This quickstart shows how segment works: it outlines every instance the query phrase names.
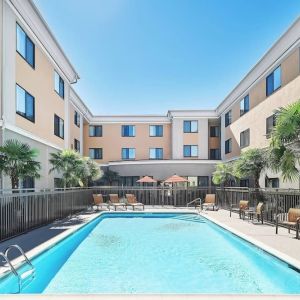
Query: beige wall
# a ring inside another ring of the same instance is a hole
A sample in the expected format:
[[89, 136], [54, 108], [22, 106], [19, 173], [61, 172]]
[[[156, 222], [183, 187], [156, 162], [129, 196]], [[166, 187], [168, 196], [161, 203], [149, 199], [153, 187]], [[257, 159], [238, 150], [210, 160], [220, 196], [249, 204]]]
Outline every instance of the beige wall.
[[[76, 140], [80, 141], [80, 127], [74, 124], [74, 117], [75, 109], [73, 105], [71, 103], [69, 106], [69, 128], [70, 132], [69, 147], [73, 149], [74, 149], [75, 145], [74, 144], [74, 139], [78, 139]], [[80, 143], [80, 147], [82, 148], [82, 143]], [[78, 113], [80, 112], [78, 111], [77, 111]], [[82, 126], [82, 124], [79, 125]]]
[[[64, 147], [64, 140], [54, 135], [54, 114], [57, 114], [61, 118], [65, 120], [65, 114], [64, 110], [65, 102], [54, 90], [54, 69], [50, 62], [40, 49], [36, 45], [35, 50], [35, 70], [16, 52], [16, 83], [18, 84], [33, 96], [35, 97], [35, 123], [32, 122], [16, 114], [16, 125], [29, 132], [62, 148]], [[65, 132], [66, 130], [66, 122], [65, 124]]]
[[[121, 148], [136, 148], [136, 160], [149, 159], [149, 148], [163, 148], [163, 159], [171, 159], [171, 124], [163, 124], [163, 137], [149, 137], [149, 125], [159, 125], [150, 123], [144, 124], [124, 124], [106, 123], [102, 125], [103, 137], [89, 137], [89, 124], [84, 124], [84, 155], [89, 156], [89, 148], [103, 148], [103, 160], [97, 161], [100, 163], [105, 163], [111, 161], [117, 161], [121, 160]], [[136, 137], [121, 137], [121, 125], [136, 125]]]

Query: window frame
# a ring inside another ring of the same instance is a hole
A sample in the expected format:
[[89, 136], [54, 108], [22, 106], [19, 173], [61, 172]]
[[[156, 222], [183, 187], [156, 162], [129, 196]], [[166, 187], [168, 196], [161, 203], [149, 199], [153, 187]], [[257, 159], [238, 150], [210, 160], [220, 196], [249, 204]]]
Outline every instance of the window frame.
[[[103, 129], [102, 125], [89, 125], [89, 137], [102, 137], [103, 135]], [[96, 135], [96, 128], [99, 127], [100, 129], [100, 135]], [[94, 135], [91, 135], [91, 127], [95, 128], [94, 129]]]
[[[210, 153], [210, 160], [220, 160], [221, 158], [221, 153], [220, 148], [211, 148], [213, 149], [208, 149], [210, 150], [209, 155]], [[212, 156], [214, 155], [212, 155], [212, 151], [217, 151], [214, 153], [217, 153], [217, 156], [216, 154], [214, 159]]]
[[[193, 158], [197, 158], [199, 156], [198, 145], [183, 145], [183, 157]], [[197, 154], [196, 155], [192, 155], [192, 147], [196, 147], [197, 151]], [[190, 150], [189, 151], [190, 154], [188, 155], [186, 155], [186, 151], [185, 150], [188, 146]]]
[[[154, 147], [156, 148], [149, 148], [149, 159], [152, 160], [162, 160], [163, 158], [163, 148], [159, 147], [159, 148]], [[151, 150], [155, 150], [155, 157], [151, 157]], [[158, 150], [161, 151], [161, 157], [157, 157]]]
[[[124, 137], [135, 137], [136, 135], [136, 130], [135, 125], [122, 125], [121, 128], [121, 136]], [[125, 135], [125, 131], [124, 128], [127, 127], [131, 127], [133, 128], [132, 132], [133, 130], [133, 135]]]
[[[65, 130], [64, 125], [64, 119], [60, 118], [58, 115], [54, 114], [54, 135], [64, 140], [64, 136]], [[59, 130], [58, 134], [56, 134], [55, 129], [56, 127], [55, 126], [56, 122], [55, 121], [57, 117], [59, 121], [58, 126], [58, 132]], [[60, 121], [62, 121], [63, 123], [63, 132], [61, 137], [60, 133], [60, 125], [61, 127]]]
[[[103, 148], [89, 148], [89, 157], [92, 159], [97, 160], [102, 160], [103, 158]], [[95, 155], [96, 152], [94, 151], [97, 150], [99, 151], [99, 155], [97, 158]], [[91, 154], [91, 150], [93, 150], [94, 156], [93, 154], [93, 158], [90, 154]]]
[[[130, 148], [124, 147], [126, 148], [121, 148], [121, 156], [122, 160], [135, 160], [136, 158], [136, 148]], [[123, 151], [126, 150], [128, 150], [128, 159], [126, 156], [124, 159], [123, 155]], [[130, 157], [130, 150], [133, 150], [134, 152], [134, 157]]]
[[[35, 44], [22, 27], [17, 21], [16, 24], [16, 51], [22, 58], [23, 59], [34, 69], [35, 69]], [[18, 27], [22, 30], [25, 35], [25, 58], [23, 55], [18, 49], [17, 44], [18, 46], [18, 35], [17, 33]], [[31, 64], [28, 59], [27, 54], [27, 43], [28, 41], [32, 44], [33, 48], [33, 63]]]
[[227, 127], [232, 124], [232, 110], [227, 111], [225, 114], [225, 118], [224, 116], [225, 120], [225, 127]]
[[[278, 65], [266, 78], [266, 97], [268, 97], [274, 93], [279, 89], [281, 88], [282, 84], [282, 74], [281, 65]], [[275, 77], [274, 75], [277, 70], [281, 71], [280, 72], [280, 84], [275, 89]], [[271, 91], [269, 88], [269, 84], [271, 84]], [[272, 79], [271, 80], [271, 81], [268, 80]]]
[[[240, 149], [242, 149], [249, 146], [250, 144], [250, 130], [249, 128], [241, 132], [240, 133]], [[246, 142], [245, 136], [247, 132], [248, 134], [248, 142], [246, 145], [245, 140]], [[244, 142], [242, 145], [242, 141]]]
[[[246, 114], [248, 111], [249, 113], [250, 107], [250, 98], [248, 93], [244, 98], [240, 100], [240, 116], [242, 116]], [[247, 108], [246, 106], [247, 103]]]
[[[80, 146], [80, 141], [78, 139], [74, 138], [74, 150], [78, 152], [80, 152], [81, 144]], [[78, 150], [77, 145], [79, 145], [79, 149]]]
[[[232, 138], [228, 138], [230, 139], [225, 140], [225, 148], [224, 146], [225, 150], [225, 154], [228, 154], [232, 152]], [[228, 144], [228, 148], [227, 146]]]
[[[54, 90], [58, 96], [64, 100], [65, 96], [65, 83], [63, 79], [60, 75], [55, 69], [54, 72]], [[57, 92], [56, 87], [56, 74], [58, 77], [58, 89], [59, 89]], [[62, 95], [61, 93], [61, 89], [60, 91], [61, 85], [61, 81], [63, 84]]]
[[80, 122], [80, 115], [75, 109], [74, 111], [74, 123], [79, 129], [81, 125]]
[[[210, 126], [210, 137], [214, 138], [215, 137], [220, 137], [220, 126], [216, 125], [212, 125], [214, 126]], [[217, 134], [214, 133], [217, 131]], [[215, 129], [218, 128], [217, 130]], [[211, 130], [214, 129], [216, 130]], [[213, 133], [215, 134], [212, 134]]]
[[[183, 133], [198, 133], [198, 120], [184, 120], [183, 123]], [[196, 131], [192, 131], [192, 123], [196, 123], [197, 124], [197, 128]], [[189, 129], [188, 129], [189, 131], [186, 130], [186, 128], [185, 124], [189, 124]]]
[[[16, 84], [15, 92], [16, 114], [18, 114], [20, 116], [33, 123], [35, 123], [35, 97], [28, 92], [21, 86], [17, 83]], [[17, 88], [19, 88], [23, 90], [24, 91], [25, 99], [24, 98], [25, 104], [25, 114], [18, 110], [18, 97]], [[33, 110], [33, 118], [27, 117], [26, 114], [26, 105], [27, 95], [31, 97], [32, 97], [33, 103], [32, 112]]]
[[[149, 125], [149, 137], [163, 137], [163, 125]], [[155, 135], [151, 135], [151, 127], [155, 127], [156, 128], [155, 131]], [[159, 129], [158, 132], [162, 134], [157, 135], [157, 127], [161, 128], [161, 132]]]
[[[271, 137], [271, 134], [273, 129], [276, 125], [276, 114], [272, 114], [272, 115], [266, 118], [266, 135], [267, 139]], [[268, 119], [269, 121], [272, 117], [272, 126], [270, 129], [268, 126]]]

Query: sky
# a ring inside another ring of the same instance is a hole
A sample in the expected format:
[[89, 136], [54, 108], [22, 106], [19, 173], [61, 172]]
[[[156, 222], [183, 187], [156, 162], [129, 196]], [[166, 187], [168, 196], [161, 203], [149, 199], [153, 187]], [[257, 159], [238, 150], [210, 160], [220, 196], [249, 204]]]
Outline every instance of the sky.
[[34, 0], [55, 36], [80, 76], [79, 82], [73, 86], [81, 98], [95, 115], [132, 114], [165, 114], [172, 109], [207, 109], [214, 108], [222, 101], [280, 36], [300, 14], [300, 0], [126, 0]]

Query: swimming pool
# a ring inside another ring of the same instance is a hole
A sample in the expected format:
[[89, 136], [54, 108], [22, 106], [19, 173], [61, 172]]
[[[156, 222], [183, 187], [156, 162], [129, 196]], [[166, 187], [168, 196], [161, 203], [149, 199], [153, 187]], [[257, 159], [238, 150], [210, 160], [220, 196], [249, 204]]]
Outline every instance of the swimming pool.
[[[231, 293], [246, 294], [293, 294], [300, 293], [300, 274], [285, 263], [200, 216], [193, 214], [131, 213], [104, 213], [98, 218], [50, 249], [46, 251], [33, 260], [36, 270], [36, 277], [33, 282], [23, 289], [22, 293], [38, 293], [51, 294], [86, 293], [90, 294], [109, 293], [201, 293], [226, 294]], [[9, 276], [0, 282], [0, 293], [13, 293], [16, 289], [16, 278]]]

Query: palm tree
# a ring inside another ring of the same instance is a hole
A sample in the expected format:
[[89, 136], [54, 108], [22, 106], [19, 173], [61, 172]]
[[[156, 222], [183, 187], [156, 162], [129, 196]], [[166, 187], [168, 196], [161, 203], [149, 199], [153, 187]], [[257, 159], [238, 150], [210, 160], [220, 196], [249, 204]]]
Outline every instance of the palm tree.
[[234, 162], [233, 169], [233, 173], [236, 177], [240, 179], [243, 178], [252, 177], [254, 180], [254, 184], [255, 188], [259, 188], [260, 187], [259, 183], [259, 179], [262, 171], [267, 168], [268, 164], [268, 162], [266, 152], [264, 149], [260, 149], [255, 148], [242, 152], [240, 158]]
[[300, 155], [300, 99], [298, 101], [278, 110], [276, 114], [276, 125], [273, 130], [271, 134], [271, 138], [269, 150], [269, 155], [270, 165], [273, 170], [277, 172], [281, 171], [283, 179], [293, 181], [299, 178], [299, 171], [296, 166], [297, 162], [299, 165]]
[[39, 178], [40, 176], [39, 172], [41, 168], [41, 163], [35, 160], [38, 153], [36, 149], [31, 149], [29, 145], [21, 142], [17, 140], [7, 140], [4, 145], [0, 147], [0, 170], [6, 175], [10, 177], [11, 183], [11, 188], [15, 189], [19, 188], [19, 180], [28, 177]]
[[83, 161], [81, 177], [82, 185], [84, 186], [88, 186], [89, 183], [98, 179], [101, 177], [101, 171], [99, 165], [93, 160], [88, 157], [83, 157], [82, 159]]
[[106, 182], [111, 186], [114, 181], [118, 181], [120, 177], [118, 173], [110, 170], [108, 169], [106, 170], [105, 170], [103, 175], [101, 179]]
[[51, 157], [49, 161], [52, 167], [49, 171], [49, 173], [56, 171], [62, 175], [62, 180], [64, 188], [69, 187], [81, 185], [82, 181], [82, 171], [84, 167], [84, 162], [81, 158], [80, 154], [76, 151], [67, 149], [55, 153], [51, 153]]
[[235, 182], [235, 178], [233, 174], [233, 167], [232, 163], [219, 163], [216, 165], [216, 169], [213, 173], [213, 177], [212, 180], [214, 184], [219, 185], [228, 186], [230, 182], [230, 181], [234, 180]]

